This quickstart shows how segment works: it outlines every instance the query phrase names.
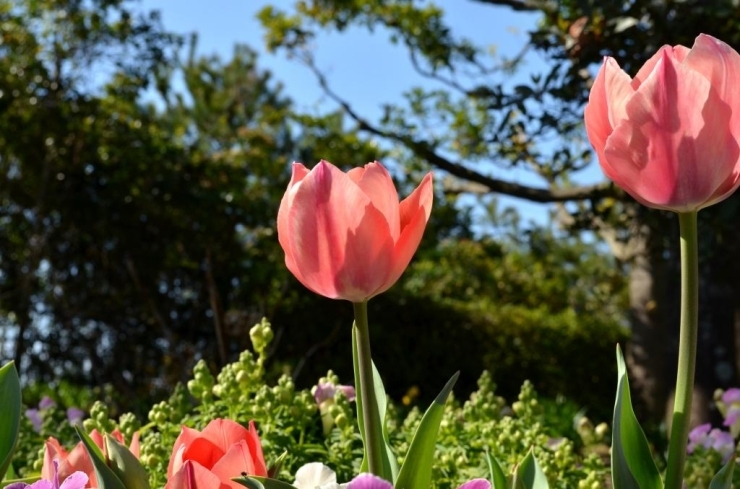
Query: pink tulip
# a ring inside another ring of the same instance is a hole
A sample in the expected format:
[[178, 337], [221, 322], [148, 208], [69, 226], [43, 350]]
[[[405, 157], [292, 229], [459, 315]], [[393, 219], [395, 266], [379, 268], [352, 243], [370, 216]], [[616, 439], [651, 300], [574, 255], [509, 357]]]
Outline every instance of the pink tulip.
[[593, 85], [585, 112], [585, 123], [589, 139], [596, 151], [602, 169], [609, 178], [644, 205], [655, 208], [681, 212], [695, 211], [721, 201], [733, 193], [740, 183], [740, 90], [736, 89], [740, 76], [740, 55], [726, 44], [703, 33], [696, 40], [693, 48], [664, 46], [631, 78], [621, 69], [613, 58], [607, 57]]
[[[69, 452], [53, 437], [49, 437], [45, 443], [44, 458], [41, 473], [42, 478], [50, 480], [57, 475], [60, 480], [66, 479], [76, 472], [81, 472], [87, 475], [89, 480], [86, 487], [97, 487], [97, 480], [92, 461], [81, 441]], [[103, 451], [104, 459], [108, 459], [107, 451], [102, 434], [95, 429], [90, 434], [91, 439]], [[139, 433], [135, 431], [129, 449], [135, 457], [139, 457], [140, 446]], [[125, 446], [124, 435], [116, 428], [110, 435]]]
[[183, 426], [180, 434], [175, 442], [167, 471], [168, 481], [165, 489], [238, 489], [244, 486], [230, 480], [244, 473], [259, 476], [268, 476], [260, 441], [254, 423], [250, 421], [248, 429], [233, 421], [219, 418], [211, 421], [202, 432]]
[[330, 298], [362, 302], [389, 289], [398, 279], [409, 263], [420, 242], [431, 211], [433, 196], [432, 174], [427, 174], [411, 195], [399, 203], [397, 192], [388, 171], [379, 162], [369, 163], [363, 168], [355, 168], [345, 173], [326, 161], [322, 161], [310, 171], [300, 163], [294, 163], [291, 182], [282, 200], [278, 215], [278, 237], [286, 256], [286, 265], [299, 281], [312, 291]]

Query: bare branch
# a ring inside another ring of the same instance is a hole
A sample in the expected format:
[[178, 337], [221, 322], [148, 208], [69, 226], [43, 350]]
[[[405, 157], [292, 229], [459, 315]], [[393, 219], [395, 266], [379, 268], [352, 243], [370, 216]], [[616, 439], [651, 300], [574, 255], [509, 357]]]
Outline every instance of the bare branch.
[[534, 0], [472, 0], [476, 2], [499, 6], [506, 6], [515, 11], [541, 11], [545, 7], [547, 2]]
[[224, 337], [224, 313], [220, 296], [214, 276], [211, 250], [209, 247], [206, 252], [204, 271], [207, 285], [211, 310], [213, 314], [214, 330], [216, 338], [220, 363], [218, 364], [223, 367], [226, 363], [227, 355]]
[[419, 157], [424, 159], [432, 165], [452, 175], [467, 181], [474, 182], [487, 187], [490, 192], [503, 194], [535, 202], [543, 203], [562, 202], [578, 200], [593, 199], [616, 195], [612, 183], [604, 183], [593, 185], [560, 189], [536, 187], [529, 186], [494, 178], [480, 173], [461, 164], [450, 160], [437, 153], [428, 142], [415, 139], [411, 137], [386, 131], [372, 124], [356, 112], [347, 101], [336, 94], [330, 87], [325, 77], [318, 69], [309, 55], [305, 55], [303, 59], [307, 66], [313, 71], [326, 95], [336, 102], [358, 125], [359, 129], [383, 138], [401, 143]]

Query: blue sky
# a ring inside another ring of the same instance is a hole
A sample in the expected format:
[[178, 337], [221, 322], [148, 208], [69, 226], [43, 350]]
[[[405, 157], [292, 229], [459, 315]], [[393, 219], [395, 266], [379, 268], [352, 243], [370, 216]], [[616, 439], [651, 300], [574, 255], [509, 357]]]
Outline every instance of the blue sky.
[[[198, 49], [200, 54], [218, 54], [226, 58], [231, 56], [234, 44], [243, 43], [260, 52], [259, 66], [271, 71], [300, 109], [322, 111], [334, 108], [331, 102], [326, 99], [310, 71], [298, 61], [288, 59], [283, 54], [272, 55], [265, 52], [262, 29], [255, 17], [257, 12], [269, 4], [285, 10], [291, 10], [292, 0], [207, 0], [143, 0], [142, 8], [160, 10], [166, 28], [177, 33], [197, 32], [199, 37]], [[365, 29], [356, 28], [341, 34], [321, 34], [315, 42], [316, 64], [325, 72], [334, 90], [350, 102], [359, 113], [372, 118], [380, 114], [380, 104], [400, 101], [402, 93], [420, 80], [410, 65], [406, 51], [402, 48], [391, 44], [384, 32], [373, 34]], [[435, 0], [444, 10], [449, 24], [457, 35], [463, 35], [479, 45], [494, 48], [501, 56], [516, 54], [527, 41], [527, 30], [534, 28], [538, 17], [533, 14], [518, 13], [503, 7], [494, 7], [471, 1], [451, 0]], [[548, 207], [516, 199], [500, 197], [501, 206], [516, 206], [524, 219], [545, 223]], [[496, 176], [540, 186], [540, 181], [525, 172], [508, 172]], [[527, 70], [538, 71], [547, 61], [532, 53], [527, 59], [523, 77]], [[591, 182], [604, 179], [598, 171], [588, 171], [578, 180]]]

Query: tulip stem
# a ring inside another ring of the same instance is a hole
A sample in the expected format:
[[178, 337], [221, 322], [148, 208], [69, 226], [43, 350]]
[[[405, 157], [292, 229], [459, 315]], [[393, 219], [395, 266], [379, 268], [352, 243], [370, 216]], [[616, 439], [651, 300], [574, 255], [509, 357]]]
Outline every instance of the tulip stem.
[[357, 356], [359, 375], [356, 381], [359, 385], [359, 389], [364, 427], [364, 435], [365, 451], [367, 455], [369, 472], [380, 477], [384, 476], [382, 457], [382, 428], [375, 391], [370, 347], [369, 328], [367, 314], [367, 301], [354, 303], [355, 325]]
[[697, 233], [697, 210], [688, 212], [679, 213], [681, 253], [681, 290], [680, 335], [678, 365], [669, 449], [665, 489], [682, 489], [683, 473], [687, 447], [696, 363], [698, 328], [698, 256]]

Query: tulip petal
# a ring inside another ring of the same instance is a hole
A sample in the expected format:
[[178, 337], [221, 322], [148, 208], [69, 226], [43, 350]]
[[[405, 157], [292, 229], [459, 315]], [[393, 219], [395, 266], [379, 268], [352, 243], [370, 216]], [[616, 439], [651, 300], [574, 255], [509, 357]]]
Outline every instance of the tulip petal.
[[606, 176], [614, 181], [617, 174], [616, 170], [611, 167], [604, 155], [604, 150], [608, 138], [613, 131], [615, 126], [626, 116], [626, 106], [628, 101], [634, 94], [630, 78], [619, 66], [613, 58], [606, 57], [602, 66], [595, 80], [589, 96], [589, 101], [584, 112], [584, 119], [588, 137], [597, 154], [598, 159]]
[[371, 199], [344, 173], [329, 163], [322, 161], [303, 179], [292, 198], [292, 204], [289, 208], [288, 225], [294, 269], [286, 258], [286, 264], [294, 274], [306, 287], [326, 297], [346, 299], [357, 303], [366, 300], [387, 282], [393, 254], [393, 243], [385, 216], [372, 204]]
[[140, 435], [138, 431], [137, 431], [132, 435], [132, 439], [130, 444], [129, 449], [134, 456], [138, 459], [140, 458]]
[[738, 146], [728, 129], [731, 110], [702, 75], [680, 64], [664, 52], [662, 61], [640, 87], [627, 105], [628, 118], [618, 126], [607, 142], [605, 156], [609, 163], [620, 170], [614, 181], [640, 201], [650, 206], [680, 211], [701, 208], [708, 196], [713, 194], [724, 182], [729, 172], [733, 171], [739, 153]]
[[197, 430], [189, 428], [183, 425], [181, 428], [181, 432], [173, 445], [173, 450], [168, 465], [167, 476], [170, 477], [181, 468], [184, 461], [183, 456], [185, 449], [189, 445], [200, 436], [200, 432]]
[[224, 456], [225, 452], [217, 445], [208, 439], [202, 437], [195, 440], [190, 444], [185, 446], [185, 450], [182, 454], [182, 460], [191, 460], [196, 461], [209, 470]]
[[260, 440], [255, 426], [254, 421], [249, 421], [249, 435], [245, 438], [255, 466], [253, 471], [255, 472], [249, 475], [265, 476], [269, 475], [267, 469]]
[[403, 231], [414, 218], [415, 214], [422, 209], [426, 220], [430, 217], [433, 203], [433, 176], [431, 172], [424, 176], [422, 181], [412, 193], [401, 202], [399, 207], [400, 219], [400, 224]]
[[263, 474], [258, 474], [254, 458], [246, 441], [242, 439], [240, 442], [233, 444], [225, 454], [217, 462], [210, 470], [214, 474], [223, 482], [234, 489], [240, 489], [244, 486], [230, 480], [238, 476], [243, 472], [249, 475], [255, 475], [266, 476], [266, 470], [262, 469]]
[[289, 237], [289, 210], [292, 204], [293, 197], [297, 189], [298, 185], [308, 173], [308, 171], [303, 164], [294, 161], [292, 169], [292, 176], [287, 190], [281, 201], [278, 213], [277, 220], [278, 239], [281, 246], [285, 251], [286, 266], [290, 271], [294, 270], [296, 266], [293, 260], [294, 253], [291, 248], [291, 241]]
[[167, 482], [165, 489], [229, 489], [228, 485], [223, 483], [217, 476], [196, 462], [188, 460], [182, 466]]
[[679, 63], [683, 62], [690, 50], [684, 46], [680, 45], [674, 46], [664, 45], [647, 61], [643, 65], [635, 76], [632, 82], [632, 85], [635, 90], [646, 80], [655, 69], [658, 63], [662, 60], [665, 55], [675, 60]]
[[363, 172], [353, 174], [361, 176], [357, 181], [352, 178], [352, 169], [348, 174], [369, 198], [374, 206], [384, 215], [388, 224], [391, 236], [394, 242], [398, 239], [400, 232], [400, 216], [398, 195], [395, 186], [389, 173], [382, 165], [377, 162], [373, 162], [366, 165]]
[[205, 438], [220, 448], [222, 452], [226, 452], [232, 445], [246, 438], [250, 437], [250, 432], [242, 425], [234, 421], [227, 419], [220, 418], [212, 420], [200, 434], [200, 438]]
[[55, 438], [49, 437], [45, 443], [44, 458], [41, 473], [41, 479], [51, 480], [55, 475], [56, 471], [54, 467], [53, 461], [58, 460], [62, 461], [67, 459], [68, 453]]
[[[684, 65], [705, 76], [709, 81], [713, 88], [717, 91], [720, 98], [733, 108], [740, 107], [740, 92], [737, 88], [737, 80], [740, 80], [740, 55], [724, 42], [707, 35], [702, 34], [697, 37], [694, 45], [686, 58]], [[740, 110], [734, 110], [732, 116], [732, 126], [731, 130], [736, 136], [740, 136]]]
[[402, 201], [400, 205], [402, 230], [401, 235], [395, 246], [393, 268], [388, 282], [392, 285], [398, 280], [410, 262], [420, 243], [431, 212], [433, 200], [433, 180], [432, 173], [428, 173], [411, 195]]
[[91, 459], [83, 443], [79, 442], [73, 449], [68, 456], [59, 467], [59, 477], [61, 481], [76, 471], [81, 471], [89, 475], [92, 482], [94, 478], [95, 470]]

